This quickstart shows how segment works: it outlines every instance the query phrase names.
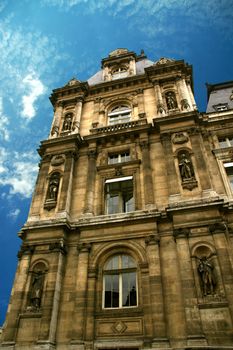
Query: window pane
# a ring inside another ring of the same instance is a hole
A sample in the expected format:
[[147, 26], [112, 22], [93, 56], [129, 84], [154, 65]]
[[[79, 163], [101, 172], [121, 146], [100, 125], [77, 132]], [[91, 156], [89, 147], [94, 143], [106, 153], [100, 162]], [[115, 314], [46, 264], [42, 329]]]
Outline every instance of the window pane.
[[230, 185], [232, 190], [233, 190], [233, 167], [226, 167], [228, 168], [224, 168], [226, 169], [226, 173], [227, 173]]
[[220, 147], [225, 148], [223, 147], [228, 147], [228, 144], [226, 138], [219, 138], [219, 143]]
[[128, 255], [122, 255], [122, 269], [127, 268], [137, 267], [136, 266], [134, 259], [132, 258]]
[[123, 273], [122, 276], [122, 306], [133, 306], [137, 305], [136, 285], [136, 274], [135, 272], [131, 272], [129, 273]]
[[118, 255], [113, 257], [107, 262], [107, 263], [104, 270], [106, 271], [110, 270], [119, 269], [119, 257]]
[[105, 281], [105, 296], [104, 307], [106, 308], [115, 307], [119, 307], [119, 276], [117, 275], [106, 275], [104, 279]]
[[112, 214], [120, 212], [119, 211], [120, 199], [118, 194], [109, 194], [107, 200], [107, 210], [108, 214]]

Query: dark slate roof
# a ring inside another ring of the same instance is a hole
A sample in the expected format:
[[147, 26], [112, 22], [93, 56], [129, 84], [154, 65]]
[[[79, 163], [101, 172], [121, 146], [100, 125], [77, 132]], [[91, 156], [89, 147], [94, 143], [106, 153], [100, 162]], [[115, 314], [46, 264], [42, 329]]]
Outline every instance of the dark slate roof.
[[216, 84], [207, 84], [208, 103], [206, 112], [216, 112], [216, 106], [222, 106], [227, 104], [227, 109], [233, 109], [233, 81], [227, 81], [229, 82], [225, 82]]
[[[145, 58], [146, 59], [139, 60], [141, 61], [136, 62], [136, 75], [144, 74], [144, 70], [145, 68], [150, 66], [154, 64], [152, 61]], [[103, 70], [101, 70], [99, 71], [87, 80], [89, 85], [91, 86], [94, 85], [99, 84], [103, 82], [104, 82], [103, 77]]]

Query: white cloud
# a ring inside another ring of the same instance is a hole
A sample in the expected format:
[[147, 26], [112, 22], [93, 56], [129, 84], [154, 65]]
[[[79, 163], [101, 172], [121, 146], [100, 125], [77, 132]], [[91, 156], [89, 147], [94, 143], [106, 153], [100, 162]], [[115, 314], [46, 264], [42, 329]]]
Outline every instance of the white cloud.
[[17, 152], [7, 152], [4, 148], [0, 148], [0, 170], [2, 166], [2, 171], [0, 181], [0, 186], [10, 186], [9, 194], [12, 195], [18, 194], [24, 198], [28, 198], [31, 196], [34, 186], [35, 180], [38, 170], [37, 161], [37, 157], [31, 152], [21, 154]]
[[24, 78], [22, 82], [25, 86], [25, 90], [29, 90], [27, 95], [23, 95], [22, 99], [23, 109], [21, 113], [22, 116], [27, 119], [31, 119], [35, 116], [36, 112], [35, 106], [34, 105], [36, 101], [39, 97], [40, 96], [45, 93], [46, 89], [43, 84], [38, 78], [35, 73], [30, 73], [32, 74], [29, 74]]
[[17, 220], [15, 219], [19, 216], [20, 212], [20, 210], [18, 207], [17, 209], [11, 210], [8, 214], [7, 216], [12, 219], [15, 220]]
[[[2, 140], [8, 141], [9, 139], [9, 133], [8, 129], [9, 121], [8, 117], [4, 114], [3, 107], [3, 100], [1, 96], [0, 98], [0, 136], [4, 139]], [[1, 171], [1, 164], [0, 166], [0, 173]]]

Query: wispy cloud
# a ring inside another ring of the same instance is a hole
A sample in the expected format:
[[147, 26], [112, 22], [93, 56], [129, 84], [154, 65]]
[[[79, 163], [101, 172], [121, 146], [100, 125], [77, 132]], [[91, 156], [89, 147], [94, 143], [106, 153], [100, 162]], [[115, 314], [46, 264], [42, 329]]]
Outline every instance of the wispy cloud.
[[23, 109], [21, 113], [21, 115], [25, 118], [30, 120], [31, 119], [35, 116], [36, 112], [35, 105], [34, 105], [36, 101], [39, 97], [40, 96], [45, 93], [46, 89], [43, 84], [40, 80], [36, 75], [35, 73], [31, 73], [33, 74], [29, 74], [23, 79], [22, 83], [25, 85], [25, 89], [29, 91], [28, 92], [27, 95], [23, 95], [22, 99]]
[[[219, 26], [223, 30], [228, 27], [228, 34], [233, 33], [232, 20], [233, 20], [232, 1], [226, 0], [206, 0], [201, 2], [200, 0], [148, 0], [144, 1], [138, 0], [97, 0], [42, 0], [43, 4], [50, 6], [55, 6], [63, 11], [68, 11], [82, 5], [82, 10], [86, 13], [96, 13], [96, 11], [101, 11], [113, 16], [119, 16], [130, 19], [129, 25], [137, 29], [150, 37], [157, 36], [162, 32], [164, 34], [174, 32], [176, 29], [176, 24], [173, 19], [176, 17], [182, 17], [188, 19], [189, 22], [197, 26], [206, 26], [210, 25]], [[139, 26], [142, 23], [146, 22], [146, 25]]]
[[36, 176], [38, 171], [37, 161], [37, 157], [31, 152], [26, 152], [21, 154], [17, 152], [13, 152], [9, 153], [6, 149], [0, 147], [0, 169], [1, 175], [0, 182], [0, 186], [9, 186], [9, 194], [12, 195], [18, 194], [24, 198], [29, 198], [32, 193], [35, 181]]
[[[2, 140], [8, 141], [9, 139], [9, 132], [8, 128], [9, 124], [9, 119], [6, 115], [3, 110], [3, 100], [1, 96], [0, 98], [0, 136], [4, 139]], [[1, 173], [1, 169], [0, 171]]]
[[8, 213], [8, 214], [7, 216], [13, 220], [16, 220], [20, 213], [21, 212], [19, 208], [17, 208], [12, 210]]

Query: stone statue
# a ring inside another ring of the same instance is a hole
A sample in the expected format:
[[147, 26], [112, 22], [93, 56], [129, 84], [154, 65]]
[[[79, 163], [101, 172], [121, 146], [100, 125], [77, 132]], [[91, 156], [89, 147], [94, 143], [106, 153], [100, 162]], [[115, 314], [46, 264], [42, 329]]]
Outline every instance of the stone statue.
[[194, 177], [194, 174], [192, 165], [191, 161], [184, 152], [183, 154], [181, 154], [179, 163], [179, 167], [182, 180], [182, 181], [190, 179]]
[[58, 190], [59, 186], [59, 176], [56, 174], [54, 174], [50, 179], [49, 183], [48, 198], [49, 199], [56, 201], [57, 199]]
[[177, 106], [176, 97], [175, 99], [175, 94], [172, 92], [168, 92], [166, 95], [166, 101], [168, 110], [175, 109]]
[[31, 287], [31, 296], [30, 298], [31, 304], [34, 308], [39, 309], [41, 304], [42, 293], [43, 289], [43, 276], [42, 272], [38, 272], [34, 274]]
[[207, 257], [203, 257], [202, 259], [201, 257], [198, 267], [198, 271], [199, 271], [202, 283], [203, 293], [205, 297], [208, 294], [213, 294], [214, 292], [214, 288], [215, 282], [213, 272], [214, 267], [213, 266], [208, 260]]
[[70, 113], [66, 115], [64, 121], [62, 131], [70, 131], [72, 126], [72, 114]]

